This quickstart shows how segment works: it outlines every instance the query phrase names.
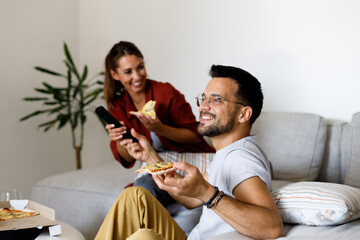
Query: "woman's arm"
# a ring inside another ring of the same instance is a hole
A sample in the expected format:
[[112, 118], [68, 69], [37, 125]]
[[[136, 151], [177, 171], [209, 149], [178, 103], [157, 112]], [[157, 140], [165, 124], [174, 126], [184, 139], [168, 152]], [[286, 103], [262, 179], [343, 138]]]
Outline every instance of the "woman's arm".
[[192, 131], [186, 128], [179, 128], [163, 124], [160, 120], [159, 118], [152, 119], [152, 118], [143, 114], [139, 115], [137, 115], [138, 118], [147, 129], [163, 137], [173, 141], [175, 142], [186, 143], [196, 143], [201, 142], [202, 138], [198, 135]]

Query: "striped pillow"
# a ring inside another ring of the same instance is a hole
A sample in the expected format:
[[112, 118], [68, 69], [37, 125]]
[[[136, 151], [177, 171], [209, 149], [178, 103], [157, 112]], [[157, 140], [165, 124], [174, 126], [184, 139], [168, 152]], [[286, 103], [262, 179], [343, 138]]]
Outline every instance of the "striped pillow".
[[280, 214], [284, 222], [309, 225], [336, 225], [348, 222], [360, 218], [360, 189], [346, 185], [322, 182], [298, 182], [296, 183], [288, 184], [271, 193], [276, 204]]
[[[170, 162], [186, 162], [197, 167], [203, 175], [204, 171], [208, 171], [208, 167], [209, 167], [214, 155], [214, 153], [207, 153], [203, 152], [195, 153], [186, 152], [186, 153], [173, 152], [167, 151], [169, 152], [160, 152], [159, 155], [163, 160], [163, 161]], [[177, 172], [181, 175], [183, 176], [184, 174], [183, 170], [178, 170]], [[141, 173], [137, 175], [137, 179], [139, 177], [147, 173]], [[147, 165], [146, 164], [146, 163], [142, 163], [141, 166]]]

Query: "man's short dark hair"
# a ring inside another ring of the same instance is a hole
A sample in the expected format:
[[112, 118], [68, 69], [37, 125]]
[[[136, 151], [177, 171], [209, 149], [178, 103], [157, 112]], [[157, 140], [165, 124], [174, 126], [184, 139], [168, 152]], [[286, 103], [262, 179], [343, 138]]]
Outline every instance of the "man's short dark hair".
[[213, 79], [218, 77], [223, 78], [230, 78], [236, 81], [238, 85], [237, 97], [239, 101], [240, 101], [246, 105], [251, 107], [253, 111], [250, 121], [253, 124], [260, 114], [263, 104], [263, 95], [262, 91], [261, 84], [255, 77], [248, 72], [242, 69], [236, 67], [230, 66], [216, 65], [212, 65], [209, 74]]

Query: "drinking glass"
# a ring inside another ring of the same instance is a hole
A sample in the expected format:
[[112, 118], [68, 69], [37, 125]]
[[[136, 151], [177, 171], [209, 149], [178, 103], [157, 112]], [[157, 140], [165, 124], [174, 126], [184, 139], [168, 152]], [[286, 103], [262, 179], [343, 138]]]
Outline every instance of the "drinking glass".
[[9, 201], [10, 199], [10, 192], [2, 192], [1, 195], [1, 201]]
[[20, 200], [22, 199], [22, 195], [21, 192], [15, 189], [16, 190], [12, 190], [10, 193], [10, 200]]
[[20, 191], [16, 190], [13, 190], [11, 191], [2, 192], [1, 195], [1, 201], [3, 201], [18, 200], [22, 199], [22, 195]]

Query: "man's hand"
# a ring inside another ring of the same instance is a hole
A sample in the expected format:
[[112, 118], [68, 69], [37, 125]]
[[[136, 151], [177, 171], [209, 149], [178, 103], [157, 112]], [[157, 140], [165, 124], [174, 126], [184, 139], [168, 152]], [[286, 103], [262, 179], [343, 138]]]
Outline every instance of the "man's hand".
[[[154, 180], [160, 189], [167, 191], [172, 194], [175, 199], [186, 206], [190, 208], [194, 207], [199, 206], [204, 202], [208, 201], [213, 194], [215, 189], [211, 184], [207, 182], [200, 172], [197, 167], [185, 162], [175, 162], [173, 166], [177, 169], [186, 171], [185, 177], [179, 177], [173, 174], [168, 174], [160, 176], [153, 176]], [[191, 198], [193, 202], [189, 202]]]
[[131, 139], [125, 139], [121, 141], [120, 142], [121, 146], [123, 146], [128, 151], [129, 155], [138, 160], [146, 162], [149, 164], [151, 163], [155, 163], [161, 161], [158, 155], [152, 147], [148, 140], [147, 141], [146, 137], [138, 133], [133, 129], [131, 129], [131, 135], [140, 141], [138, 143], [134, 143]]

